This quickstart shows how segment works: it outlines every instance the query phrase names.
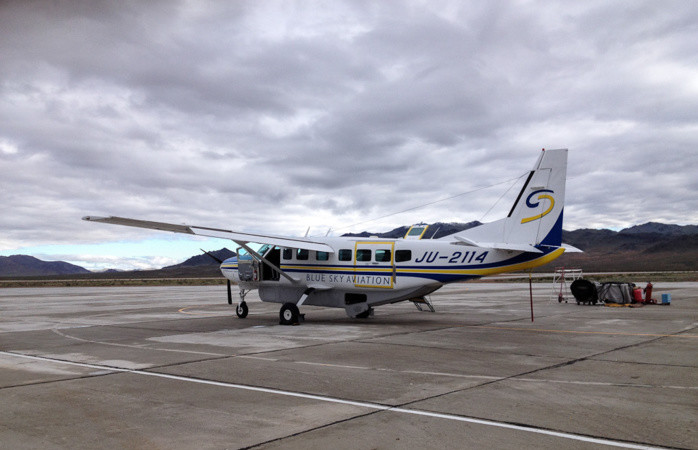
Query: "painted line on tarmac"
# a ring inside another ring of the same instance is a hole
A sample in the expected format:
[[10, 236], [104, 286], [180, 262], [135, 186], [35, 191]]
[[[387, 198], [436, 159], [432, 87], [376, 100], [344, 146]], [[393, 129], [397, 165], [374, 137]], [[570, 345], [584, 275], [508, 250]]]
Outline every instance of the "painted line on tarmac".
[[546, 383], [567, 384], [589, 386], [614, 387], [644, 388], [661, 389], [697, 390], [698, 390], [698, 386], [687, 386], [665, 385], [638, 384], [628, 383], [599, 382], [587, 381], [563, 380], [541, 379], [511, 377], [508, 381], [514, 381]]
[[179, 309], [178, 308], [178, 313], [180, 313], [190, 315], [195, 315], [216, 316], [220, 316], [224, 315], [229, 316], [230, 314], [223, 313], [217, 312], [193, 312], [187, 311], [188, 309], [195, 308], [201, 308], [197, 306], [189, 306], [187, 307], [183, 307]]
[[131, 348], [143, 350], [165, 351], [168, 352], [182, 353], [222, 357], [231, 355], [217, 353], [197, 351], [191, 351], [175, 349], [170, 349], [151, 347], [144, 345], [134, 345], [90, 340], [69, 335], [61, 332], [54, 328], [50, 330], [59, 335], [68, 339], [84, 342], [102, 345], [121, 347]]
[[514, 327], [485, 326], [481, 325], [463, 325], [466, 327], [502, 330], [534, 332], [566, 333], [569, 334], [596, 334], [607, 335], [630, 336], [657, 337], [691, 338], [698, 338], [698, 335], [688, 334], [661, 334], [639, 333], [601, 332], [603, 331], [582, 331], [568, 330], [546, 329], [537, 329], [533, 328], [529, 329], [526, 328]]
[[260, 359], [273, 362], [283, 361], [286, 365], [287, 363], [311, 365], [334, 368], [341, 368], [392, 373], [396, 374], [419, 375], [454, 378], [495, 381], [499, 380], [505, 381], [540, 383], [570, 384], [575, 385], [613, 387], [650, 388], [689, 390], [698, 390], [698, 386], [655, 385], [649, 384], [610, 382], [602, 382], [571, 380], [560, 380], [541, 378], [519, 378], [515, 375], [509, 376], [494, 376], [456, 373], [410, 370], [399, 370], [387, 368], [360, 366], [292, 360], [282, 360], [271, 358], [262, 358], [243, 355], [239, 355], [235, 358], [243, 358]]
[[429, 417], [488, 426], [556, 437], [566, 439], [629, 449], [661, 449], [661, 447], [612, 440], [564, 432], [560, 432], [538, 428], [533, 426], [520, 425], [496, 421], [422, 410], [396, 407], [375, 403], [348, 400], [325, 396], [268, 388], [180, 376], [134, 369], [130, 369], [96, 364], [83, 363], [11, 352], [0, 351], [0, 355], [71, 365], [109, 371], [154, 377], [199, 384], [243, 390], [319, 401], [359, 407], [381, 411], [399, 413], [424, 417]]
[[193, 308], [201, 309], [201, 306], [188, 306], [178, 309], [178, 313], [190, 315], [214, 316], [224, 316], [226, 317], [231, 316], [231, 312], [202, 312], [186, 311]]
[[[230, 312], [202, 312], [188, 311], [189, 309], [194, 308], [201, 309], [201, 306], [190, 306], [186, 307], [179, 308], [177, 312], [182, 314], [191, 315], [213, 317], [231, 317], [234, 315]], [[267, 314], [263, 312], [258, 312], [254, 313], [250, 312], [247, 316], [260, 315]]]

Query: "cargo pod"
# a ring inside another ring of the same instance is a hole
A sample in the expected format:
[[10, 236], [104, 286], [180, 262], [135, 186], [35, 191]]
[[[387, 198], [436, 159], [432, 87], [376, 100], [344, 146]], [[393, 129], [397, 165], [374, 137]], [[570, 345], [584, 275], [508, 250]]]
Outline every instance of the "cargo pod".
[[395, 280], [394, 248], [395, 241], [358, 241], [355, 243], [354, 262], [354, 283], [355, 287], [393, 289]]

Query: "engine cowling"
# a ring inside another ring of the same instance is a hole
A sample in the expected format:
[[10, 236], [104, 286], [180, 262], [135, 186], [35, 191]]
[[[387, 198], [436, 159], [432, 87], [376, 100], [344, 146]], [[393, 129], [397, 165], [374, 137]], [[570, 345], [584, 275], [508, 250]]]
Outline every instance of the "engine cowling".
[[223, 275], [230, 280], [237, 283], [255, 283], [259, 281], [260, 275], [260, 271], [259, 262], [251, 256], [247, 254], [243, 254], [226, 259], [221, 265], [220, 268]]

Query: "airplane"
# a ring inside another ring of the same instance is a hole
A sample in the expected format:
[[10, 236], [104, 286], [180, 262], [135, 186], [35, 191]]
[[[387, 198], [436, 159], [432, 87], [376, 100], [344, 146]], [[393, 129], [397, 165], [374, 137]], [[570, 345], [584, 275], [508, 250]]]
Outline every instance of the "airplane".
[[[373, 316], [375, 307], [410, 300], [422, 311], [421, 304], [435, 311], [427, 296], [446, 284], [507, 272], [528, 270], [549, 263], [565, 252], [582, 252], [574, 247], [561, 243], [568, 149], [542, 150], [507, 217], [437, 239], [422, 239], [426, 230], [426, 225], [413, 225], [403, 238], [393, 239], [373, 237], [295, 237], [248, 233], [224, 229], [156, 222], [112, 216], [108, 217], [85, 216], [82, 220], [233, 240], [239, 247], [236, 256], [221, 262], [220, 270], [228, 281], [228, 303], [232, 304], [230, 281], [238, 283], [240, 300], [236, 307], [236, 316], [246, 318], [249, 310], [244, 296], [257, 288], [261, 301], [281, 304], [279, 316], [281, 325], [297, 325], [302, 317], [300, 307], [307, 305], [342, 308], [350, 318], [367, 318]], [[258, 250], [253, 249], [250, 244], [262, 245]]]

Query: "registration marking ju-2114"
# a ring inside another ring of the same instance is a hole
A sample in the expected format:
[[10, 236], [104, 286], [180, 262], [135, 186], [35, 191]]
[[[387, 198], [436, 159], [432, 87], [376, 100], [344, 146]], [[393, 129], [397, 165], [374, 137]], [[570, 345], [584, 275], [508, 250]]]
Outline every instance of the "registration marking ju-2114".
[[478, 251], [467, 251], [463, 252], [459, 251], [454, 252], [448, 255], [440, 255], [440, 251], [427, 251], [420, 257], [415, 259], [415, 263], [423, 263], [421, 262], [431, 263], [436, 261], [445, 260], [450, 264], [461, 264], [470, 263], [474, 261], [476, 262], [483, 263], [489, 251], [480, 252], [478, 256]]

